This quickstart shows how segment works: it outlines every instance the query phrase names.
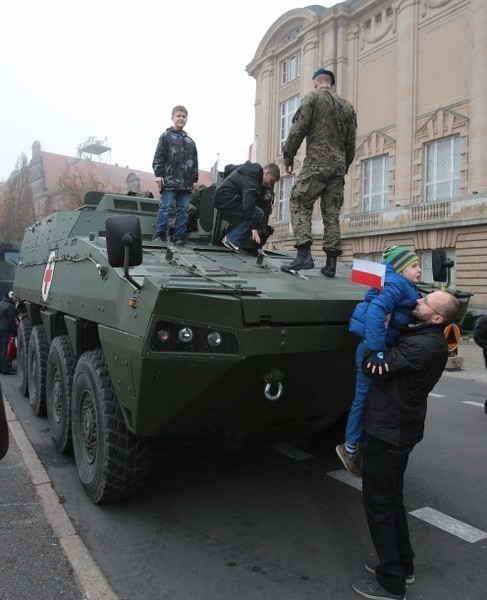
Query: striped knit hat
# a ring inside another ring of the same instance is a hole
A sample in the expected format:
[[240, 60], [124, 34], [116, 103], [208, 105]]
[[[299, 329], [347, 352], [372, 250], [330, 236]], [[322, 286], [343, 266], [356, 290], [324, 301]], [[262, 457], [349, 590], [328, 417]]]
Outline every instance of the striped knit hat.
[[391, 264], [391, 265], [397, 273], [401, 273], [404, 269], [419, 259], [415, 252], [406, 249], [398, 246], [388, 246], [384, 249], [383, 256], [385, 262]]

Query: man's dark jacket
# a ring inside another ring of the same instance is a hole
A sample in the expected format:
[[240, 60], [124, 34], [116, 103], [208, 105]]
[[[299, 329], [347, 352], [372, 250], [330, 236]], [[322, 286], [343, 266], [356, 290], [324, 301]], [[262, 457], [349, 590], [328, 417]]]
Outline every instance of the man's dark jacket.
[[156, 177], [163, 177], [165, 183], [164, 188], [167, 190], [182, 190], [191, 191], [199, 176], [197, 151], [195, 143], [189, 135], [183, 130], [178, 130], [172, 127], [167, 129], [162, 134], [159, 139], [152, 164], [154, 173]]
[[0, 302], [0, 332], [12, 333], [13, 335], [16, 331], [16, 326], [15, 322], [16, 312], [14, 303], [9, 297], [4, 297]]
[[259, 228], [259, 221], [255, 219], [254, 212], [256, 204], [264, 199], [266, 188], [262, 185], [263, 173], [263, 168], [257, 163], [252, 163], [248, 161], [234, 169], [225, 179], [216, 191], [214, 198], [214, 207], [223, 211], [227, 210], [231, 211], [236, 208], [243, 208], [245, 215], [245, 219], [253, 230]]
[[364, 430], [370, 435], [394, 446], [413, 445], [422, 439], [427, 408], [427, 396], [441, 377], [448, 358], [448, 344], [444, 334], [445, 325], [419, 324], [404, 330], [397, 344], [388, 351], [389, 372], [380, 376], [371, 374], [366, 368], [368, 356], [364, 356], [363, 369], [366, 374], [374, 378], [367, 399], [363, 419]]

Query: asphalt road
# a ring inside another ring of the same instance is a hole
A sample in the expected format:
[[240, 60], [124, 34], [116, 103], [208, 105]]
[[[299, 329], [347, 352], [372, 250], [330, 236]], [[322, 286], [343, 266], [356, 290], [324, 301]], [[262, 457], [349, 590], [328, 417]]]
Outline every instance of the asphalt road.
[[[343, 600], [357, 597], [349, 585], [364, 574], [363, 562], [374, 557], [361, 503], [360, 480], [346, 476], [335, 454], [315, 454], [302, 442], [278, 448], [262, 447], [229, 454], [198, 448], [161, 447], [154, 457], [150, 481], [140, 497], [118, 505], [93, 506], [80, 488], [73, 458], [59, 455], [51, 444], [47, 421], [34, 416], [26, 400], [17, 393], [16, 377], [3, 378], [4, 392], [33, 444], [75, 528], [121, 600]], [[487, 480], [484, 473], [487, 462], [487, 418], [482, 408], [487, 383], [446, 375], [442, 378], [430, 399], [425, 440], [413, 452], [406, 478], [405, 497], [408, 509], [418, 515], [409, 517], [412, 537], [417, 556], [416, 569], [417, 582], [408, 589], [408, 600], [484, 600], [487, 596]]]

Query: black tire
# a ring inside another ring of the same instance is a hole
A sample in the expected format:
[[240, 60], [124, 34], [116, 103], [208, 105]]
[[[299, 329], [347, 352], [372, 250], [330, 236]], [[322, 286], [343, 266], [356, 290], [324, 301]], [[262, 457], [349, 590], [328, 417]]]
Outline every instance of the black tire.
[[35, 325], [32, 329], [29, 341], [28, 352], [28, 380], [29, 402], [35, 415], [42, 416], [46, 416], [46, 369], [49, 346], [46, 334], [42, 325]]
[[72, 450], [71, 433], [71, 403], [73, 379], [76, 363], [76, 357], [68, 335], [54, 338], [49, 351], [46, 372], [46, 408], [50, 429], [51, 436], [58, 450], [62, 453], [67, 453]]
[[31, 332], [31, 325], [30, 320], [25, 316], [19, 323], [17, 335], [17, 371], [19, 378], [19, 387], [23, 396], [27, 397], [29, 392], [28, 387], [28, 349]]
[[145, 441], [136, 437], [127, 429], [112, 383], [102, 350], [86, 351], [79, 359], [75, 371], [72, 396], [72, 435], [73, 447], [79, 478], [86, 493], [94, 504], [114, 502], [137, 494], [145, 482], [149, 467], [149, 451]]

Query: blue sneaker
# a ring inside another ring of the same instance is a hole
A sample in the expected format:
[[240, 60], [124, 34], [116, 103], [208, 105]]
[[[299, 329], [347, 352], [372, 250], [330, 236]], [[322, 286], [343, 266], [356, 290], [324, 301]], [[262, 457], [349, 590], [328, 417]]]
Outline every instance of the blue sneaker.
[[373, 600], [406, 600], [406, 594], [397, 594], [389, 592], [382, 587], [375, 579], [362, 579], [352, 584], [352, 588], [355, 592], [363, 597]]

